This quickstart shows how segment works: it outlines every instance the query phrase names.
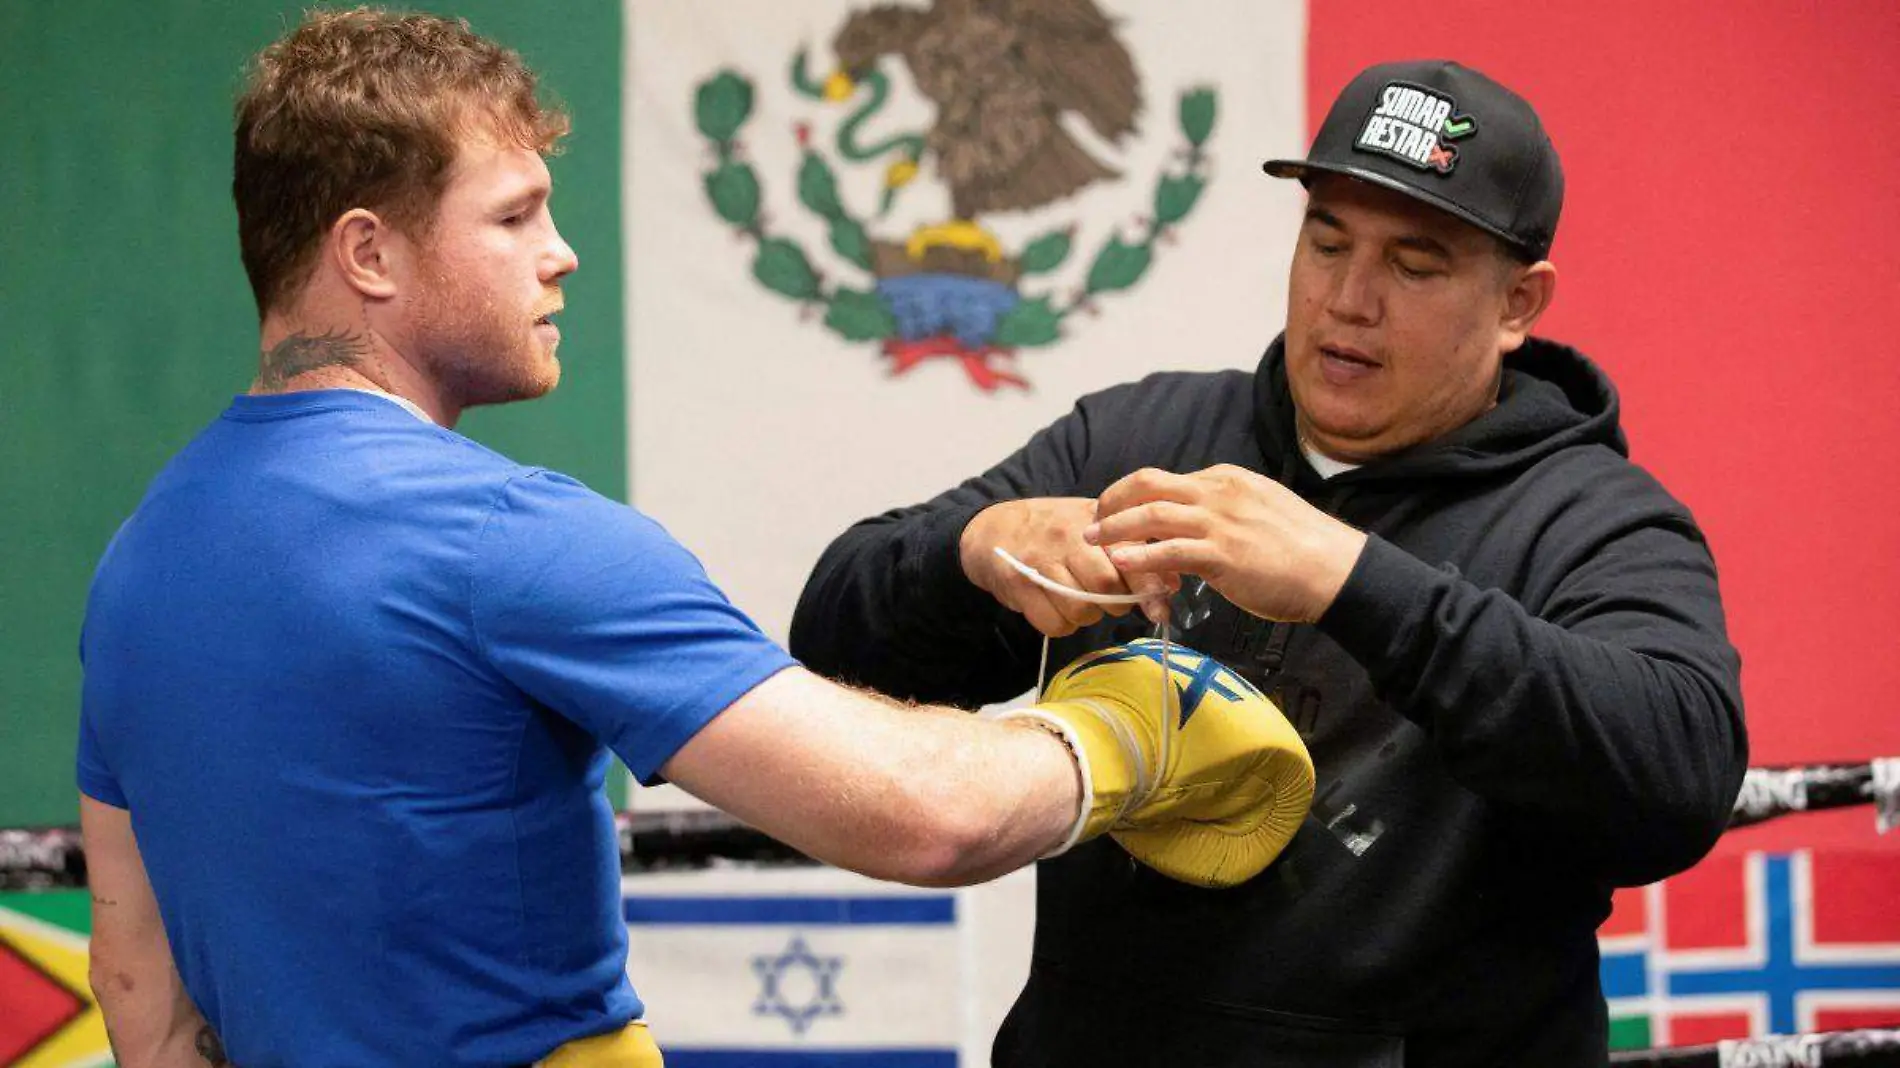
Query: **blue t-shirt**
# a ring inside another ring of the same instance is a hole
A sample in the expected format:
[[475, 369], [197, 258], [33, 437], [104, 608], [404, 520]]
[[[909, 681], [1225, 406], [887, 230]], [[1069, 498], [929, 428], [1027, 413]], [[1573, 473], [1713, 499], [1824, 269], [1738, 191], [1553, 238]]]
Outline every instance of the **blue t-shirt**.
[[627, 977], [616, 837], [602, 786], [612, 748], [644, 780], [732, 701], [794, 662], [719, 592], [694, 557], [645, 516], [550, 471], [520, 466], [371, 394], [334, 390], [239, 398], [167, 466], [107, 550], [93, 582], [81, 646], [85, 670], [77, 781], [86, 795], [129, 811], [184, 984], [238, 1065], [522, 1065], [567, 1040], [614, 1029], [643, 1012]]

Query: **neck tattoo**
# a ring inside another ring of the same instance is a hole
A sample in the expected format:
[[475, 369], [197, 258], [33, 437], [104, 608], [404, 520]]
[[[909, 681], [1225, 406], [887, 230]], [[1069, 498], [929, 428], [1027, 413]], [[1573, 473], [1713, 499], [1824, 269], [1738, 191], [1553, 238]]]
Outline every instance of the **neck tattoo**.
[[350, 332], [333, 330], [313, 337], [302, 333], [293, 333], [262, 354], [257, 379], [259, 387], [266, 390], [281, 390], [292, 378], [319, 368], [335, 366], [356, 368], [369, 353], [369, 345], [362, 337]]

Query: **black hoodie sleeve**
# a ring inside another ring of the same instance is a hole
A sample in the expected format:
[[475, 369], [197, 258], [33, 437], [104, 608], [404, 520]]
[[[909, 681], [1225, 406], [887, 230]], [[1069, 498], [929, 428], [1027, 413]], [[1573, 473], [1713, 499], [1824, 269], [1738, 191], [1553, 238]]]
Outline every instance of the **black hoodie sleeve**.
[[[1685, 511], [1654, 509], [1640, 516], [1619, 505], [1588, 522], [1551, 525], [1534, 553], [1541, 566], [1559, 571], [1535, 613], [1497, 589], [1481, 589], [1449, 567], [1433, 567], [1375, 535], [1319, 627], [1367, 669], [1380, 697], [1429, 732], [1455, 778], [1480, 795], [1547, 822], [1606, 882], [1638, 886], [1688, 867], [1705, 854], [1726, 827], [1747, 759], [1737, 656], [1726, 636], [1713, 558]], [[1630, 489], [1627, 482], [1604, 489], [1611, 496]]]
[[901, 698], [972, 707], [1013, 698], [1034, 686], [1041, 638], [1022, 617], [1008, 610], [965, 577], [960, 560], [960, 538], [967, 524], [989, 504], [1021, 498], [1075, 496], [1089, 436], [1088, 399], [1070, 413], [1036, 434], [1024, 447], [987, 472], [923, 504], [894, 510], [852, 525], [827, 548], [807, 582], [794, 613], [789, 642], [791, 652], [812, 670], [840, 680], [867, 686]]

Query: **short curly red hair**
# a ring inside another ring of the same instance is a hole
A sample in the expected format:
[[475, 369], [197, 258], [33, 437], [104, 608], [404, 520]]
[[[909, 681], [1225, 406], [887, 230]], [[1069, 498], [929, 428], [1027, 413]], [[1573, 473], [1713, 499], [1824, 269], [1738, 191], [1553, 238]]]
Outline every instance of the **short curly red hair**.
[[339, 216], [354, 208], [370, 208], [403, 231], [426, 237], [459, 144], [468, 137], [487, 137], [551, 155], [570, 126], [565, 111], [538, 100], [536, 77], [517, 53], [475, 34], [464, 20], [361, 9], [317, 12], [258, 54], [236, 107], [233, 183], [242, 259], [261, 316], [290, 302], [308, 279], [323, 236]]

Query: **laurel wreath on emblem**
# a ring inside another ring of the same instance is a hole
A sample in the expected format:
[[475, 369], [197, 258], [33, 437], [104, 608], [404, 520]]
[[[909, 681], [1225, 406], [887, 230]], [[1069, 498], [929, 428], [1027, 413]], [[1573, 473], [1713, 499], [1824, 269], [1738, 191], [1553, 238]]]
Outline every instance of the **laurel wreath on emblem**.
[[[1099, 314], [1098, 298], [1134, 287], [1151, 267], [1158, 248], [1193, 211], [1208, 181], [1205, 147], [1216, 121], [1216, 93], [1209, 87], [1180, 92], [1175, 118], [1183, 143], [1155, 177], [1151, 214], [1108, 236], [1096, 253], [1080, 288], [1063, 298], [1041, 280], [1068, 261], [1077, 235], [1073, 224], [1049, 230], [1011, 253], [975, 221], [975, 210], [939, 226], [921, 227], [902, 241], [879, 238], [867, 226], [867, 218], [881, 218], [915, 175], [929, 143], [921, 134], [900, 134], [868, 148], [857, 141], [859, 129], [885, 103], [889, 81], [872, 65], [841, 82], [838, 72], [822, 83], [808, 76], [802, 49], [791, 63], [792, 90], [809, 100], [839, 102], [869, 92], [837, 131], [836, 156], [855, 164], [891, 156], [875, 216], [854, 212], [841, 195], [833, 162], [812, 140], [808, 123], [795, 128], [801, 152], [795, 176], [798, 201], [826, 225], [830, 250], [865, 279], [834, 279], [819, 269], [799, 240], [773, 233], [762, 210], [762, 182], [738, 140], [754, 109], [754, 83], [741, 72], [724, 68], [695, 87], [695, 124], [710, 146], [711, 167], [702, 174], [704, 191], [716, 215], [756, 243], [750, 273], [762, 286], [801, 305], [806, 315], [822, 313], [822, 325], [849, 342], [878, 342], [898, 375], [935, 356], [959, 359], [972, 382], [987, 393], [1005, 385], [1027, 388], [1025, 378], [992, 365], [991, 360], [1061, 340], [1065, 319], [1078, 310]], [[1082, 161], [1096, 169], [1074, 184], [1114, 174], [1091, 159]], [[1128, 128], [1132, 130], [1133, 76], [1130, 66]], [[953, 200], [977, 203], [953, 187]]]

